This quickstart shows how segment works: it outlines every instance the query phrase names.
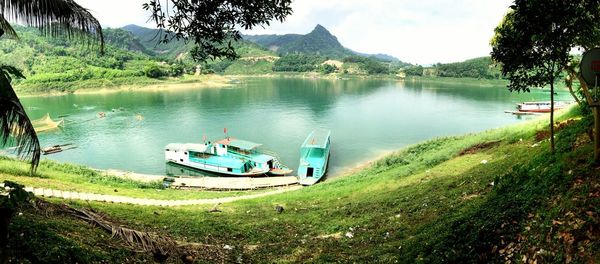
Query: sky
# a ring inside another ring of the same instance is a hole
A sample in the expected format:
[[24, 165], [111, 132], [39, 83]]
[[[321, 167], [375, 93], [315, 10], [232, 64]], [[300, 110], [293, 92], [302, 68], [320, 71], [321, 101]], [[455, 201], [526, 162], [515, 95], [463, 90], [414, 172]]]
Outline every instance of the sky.
[[[290, 33], [307, 34], [318, 24], [324, 25], [347, 48], [364, 53], [385, 53], [396, 57], [403, 61], [423, 65], [463, 61], [467, 59], [489, 55], [491, 48], [489, 44], [494, 29], [505, 14], [513, 0], [338, 0], [295, 0], [292, 5], [293, 13], [283, 23], [275, 22], [268, 27], [259, 27], [249, 31], [243, 31], [244, 34], [285, 34]], [[149, 13], [142, 9], [141, 5], [148, 0], [75, 0], [81, 5], [91, 10], [92, 14], [106, 27], [119, 27], [131, 24], [153, 27], [152, 23], [148, 22]]]

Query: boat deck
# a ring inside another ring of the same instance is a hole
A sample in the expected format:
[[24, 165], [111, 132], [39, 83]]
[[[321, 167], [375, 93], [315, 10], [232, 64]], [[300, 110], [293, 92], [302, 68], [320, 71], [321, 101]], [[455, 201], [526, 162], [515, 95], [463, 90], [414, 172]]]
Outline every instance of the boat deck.
[[331, 132], [328, 130], [315, 130], [307, 137], [302, 146], [302, 148], [326, 148]]
[[312, 148], [307, 150], [307, 152], [303, 158], [304, 160], [310, 164], [310, 167], [320, 168], [324, 166], [325, 160], [324, 153], [323, 149], [317, 148]]
[[295, 176], [278, 176], [276, 177], [262, 177], [258, 178], [252, 177], [181, 177], [169, 178], [174, 180], [170, 187], [179, 188], [195, 188], [211, 190], [249, 190], [276, 187], [289, 186], [298, 184], [298, 178]]

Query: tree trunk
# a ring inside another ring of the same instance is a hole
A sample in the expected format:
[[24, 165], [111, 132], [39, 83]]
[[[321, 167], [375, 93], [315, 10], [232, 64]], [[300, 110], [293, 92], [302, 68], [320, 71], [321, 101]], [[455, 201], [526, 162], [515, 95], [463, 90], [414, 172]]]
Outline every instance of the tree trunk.
[[551, 97], [550, 102], [551, 100], [550, 123], [550, 141], [551, 153], [554, 154], [555, 150], [554, 131], [554, 82], [552, 78], [552, 82], [551, 80], [550, 85], [551, 92], [550, 90]]
[[570, 93], [573, 97], [579, 106], [583, 105], [582, 104], [580, 100], [573, 90], [573, 81], [576, 77], [577, 73], [574, 71], [569, 70], [571, 69], [567, 69], [569, 76], [569, 80], [567, 83], [567, 87]]

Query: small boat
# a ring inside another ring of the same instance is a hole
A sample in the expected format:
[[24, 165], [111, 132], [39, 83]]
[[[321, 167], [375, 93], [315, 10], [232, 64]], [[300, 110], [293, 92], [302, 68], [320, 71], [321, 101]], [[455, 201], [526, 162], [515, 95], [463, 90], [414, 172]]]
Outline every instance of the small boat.
[[189, 143], [184, 144], [180, 143], [174, 143], [168, 144], [165, 148], [165, 157], [166, 161], [192, 168], [220, 174], [239, 176], [261, 176], [266, 174], [277, 175], [283, 175], [293, 172], [280, 163], [279, 159], [275, 155], [270, 155], [258, 150], [261, 145], [253, 142], [230, 138], [225, 139], [212, 143], [197, 144]]
[[69, 144], [57, 145], [50, 146], [42, 148], [41, 151], [43, 155], [47, 155], [56, 153], [75, 148], [77, 147], [74, 144], [70, 143]]
[[55, 146], [46, 147], [41, 149], [43, 155], [47, 155], [56, 153], [64, 151], [62, 149], [59, 145], [53, 145]]
[[300, 164], [298, 170], [298, 176], [300, 184], [305, 185], [312, 185], [318, 182], [326, 173], [330, 151], [330, 136], [331, 132], [328, 130], [318, 130], [311, 132], [302, 145], [300, 152], [301, 155], [300, 160]]
[[[549, 113], [551, 110], [551, 103], [549, 102], [524, 102], [517, 105], [518, 112], [546, 113]], [[562, 109], [568, 106], [567, 102], [558, 101], [554, 103], [554, 108], [555, 110]]]

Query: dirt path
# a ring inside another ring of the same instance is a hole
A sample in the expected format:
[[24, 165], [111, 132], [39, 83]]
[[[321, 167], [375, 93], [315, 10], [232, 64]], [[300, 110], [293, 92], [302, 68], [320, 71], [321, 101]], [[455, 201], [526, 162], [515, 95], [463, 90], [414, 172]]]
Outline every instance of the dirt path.
[[272, 195], [300, 189], [301, 186], [290, 187], [282, 188], [272, 191], [255, 194], [239, 196], [206, 199], [184, 200], [165, 200], [153, 199], [135, 198], [124, 196], [119, 196], [76, 192], [64, 191], [42, 188], [25, 187], [25, 190], [33, 193], [37, 196], [50, 197], [74, 200], [92, 201], [116, 203], [129, 204], [148, 206], [164, 206], [166, 207], [192, 205], [202, 205], [223, 203], [227, 203], [242, 200], [250, 199]]

